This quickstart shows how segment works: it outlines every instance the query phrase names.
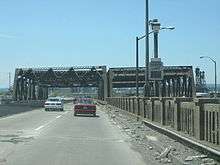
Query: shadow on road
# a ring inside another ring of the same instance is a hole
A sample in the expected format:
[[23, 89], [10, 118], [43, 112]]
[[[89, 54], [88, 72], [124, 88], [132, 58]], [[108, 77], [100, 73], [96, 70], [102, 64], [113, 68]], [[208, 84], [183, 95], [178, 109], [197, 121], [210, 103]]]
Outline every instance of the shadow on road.
[[90, 117], [99, 118], [101, 116], [98, 115], [94, 116], [92, 115], [82, 114], [78, 114], [74, 117]]

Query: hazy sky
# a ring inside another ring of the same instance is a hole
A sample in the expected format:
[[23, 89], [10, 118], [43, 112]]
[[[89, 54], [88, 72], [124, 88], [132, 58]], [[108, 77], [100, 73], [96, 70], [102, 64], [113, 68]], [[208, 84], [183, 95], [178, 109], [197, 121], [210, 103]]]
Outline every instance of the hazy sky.
[[[107, 65], [108, 67], [127, 66], [135, 66], [135, 36], [141, 36], [144, 32], [145, 0], [0, 0], [0, 87], [4, 86], [8, 87], [8, 72], [14, 73], [14, 68], [19, 67], [70, 66], [95, 65]], [[150, 19], [158, 18], [163, 27], [172, 25], [177, 28], [173, 31], [161, 31], [159, 45], [159, 55], [162, 59], [165, 65], [192, 65], [195, 67], [199, 67], [207, 73], [207, 83], [214, 82], [214, 68], [212, 63], [206, 59], [199, 59], [199, 56], [204, 55], [211, 56], [220, 64], [220, 56], [219, 52], [220, 42], [220, 0], [149, 0], [150, 10]], [[144, 66], [144, 39], [141, 43], [140, 54], [140, 64]], [[150, 55], [153, 56], [153, 45], [151, 44], [150, 51]], [[218, 68], [218, 82], [220, 82], [220, 74]]]

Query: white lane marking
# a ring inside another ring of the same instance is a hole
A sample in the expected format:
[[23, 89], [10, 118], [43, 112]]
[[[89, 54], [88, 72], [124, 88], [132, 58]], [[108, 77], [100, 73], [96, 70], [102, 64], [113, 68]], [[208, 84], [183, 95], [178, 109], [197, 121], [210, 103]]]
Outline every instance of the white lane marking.
[[46, 126], [44, 125], [40, 126], [39, 127], [34, 130], [37, 131], [43, 128], [44, 127]]
[[57, 119], [61, 117], [63, 115], [60, 115], [58, 116], [54, 119], [48, 122], [47, 123], [36, 128], [35, 131], [38, 131], [48, 125], [53, 122]]
[[60, 118], [62, 115], [58, 116], [57, 115], [56, 119]]

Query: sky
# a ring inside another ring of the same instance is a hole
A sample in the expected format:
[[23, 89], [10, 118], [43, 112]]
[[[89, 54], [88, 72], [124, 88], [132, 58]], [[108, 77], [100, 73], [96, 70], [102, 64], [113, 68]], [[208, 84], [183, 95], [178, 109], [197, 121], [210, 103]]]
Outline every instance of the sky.
[[[15, 68], [27, 67], [82, 66], [106, 65], [110, 67], [135, 66], [135, 36], [143, 36], [145, 29], [144, 25], [145, 15], [145, 0], [42, 0], [0, 0], [0, 87], [8, 87], [8, 73], [11, 72], [13, 77]], [[199, 67], [206, 72], [206, 79], [207, 83], [214, 83], [214, 66], [212, 62], [207, 59], [199, 59], [200, 56], [209, 56], [216, 60], [217, 64], [217, 69], [218, 81], [220, 84], [220, 73], [218, 68], [220, 61], [219, 47], [220, 41], [220, 0], [214, 0], [204, 1], [202, 0], [149, 0], [149, 11], [150, 19], [158, 19], [163, 27], [170, 26], [175, 26], [175, 31], [161, 31], [159, 35], [159, 55], [165, 65], [192, 65], [194, 68]], [[145, 57], [144, 40], [140, 42], [140, 65], [144, 66]], [[153, 36], [150, 36], [150, 56], [153, 57]]]

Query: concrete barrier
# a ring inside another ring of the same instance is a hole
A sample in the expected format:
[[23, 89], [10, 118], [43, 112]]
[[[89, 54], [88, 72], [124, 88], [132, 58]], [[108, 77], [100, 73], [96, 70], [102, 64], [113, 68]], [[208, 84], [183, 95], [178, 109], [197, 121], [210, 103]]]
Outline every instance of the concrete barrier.
[[165, 125], [170, 126], [173, 128], [174, 128], [174, 106], [175, 108], [174, 104], [175, 104], [173, 99], [166, 99], [164, 103], [165, 113]]
[[177, 98], [159, 98], [153, 97], [155, 98], [131, 97], [123, 97], [119, 98], [107, 98], [107, 103], [122, 109], [146, 119], [150, 121], [156, 122], [162, 125], [170, 126], [170, 128], [185, 134], [189, 136], [199, 140], [208, 142], [213, 144], [219, 148], [220, 144], [220, 99], [203, 99], [183, 98], [185, 97]]
[[144, 113], [145, 114], [144, 99], [142, 98], [141, 98], [139, 100], [139, 108], [140, 116], [144, 118], [145, 117]]
[[45, 102], [45, 100], [31, 100], [27, 101], [16, 101], [10, 102], [6, 104], [2, 104], [4, 105], [17, 106], [23, 106], [38, 107], [43, 107]]
[[144, 105], [145, 114], [145, 118], [150, 119], [152, 122], [152, 103], [150, 99], [149, 98], [145, 98], [147, 99], [143, 99], [145, 100], [144, 103], [145, 107]]
[[205, 140], [214, 144], [220, 145], [220, 105], [218, 104], [205, 104], [204, 107], [204, 112], [205, 110], [204, 117], [204, 124], [205, 122], [204, 131], [204, 140]]
[[152, 103], [152, 119], [151, 120], [156, 122], [161, 123], [161, 118], [162, 120], [161, 116], [162, 110], [163, 110], [162, 105], [162, 101], [161, 103], [160, 98], [153, 98], [151, 99]]
[[30, 101], [18, 101], [10, 102], [3, 104], [0, 105], [0, 117], [7, 116], [20, 113], [24, 112], [31, 111], [37, 108], [42, 107], [44, 106], [44, 102], [46, 101], [42, 100], [39, 100], [37, 101], [34, 100]]
[[11, 115], [20, 113], [25, 112], [31, 111], [35, 109], [37, 108], [35, 107], [33, 107], [21, 105], [17, 106], [18, 105], [14, 106], [16, 105], [0, 105], [0, 117], [8, 116]]

